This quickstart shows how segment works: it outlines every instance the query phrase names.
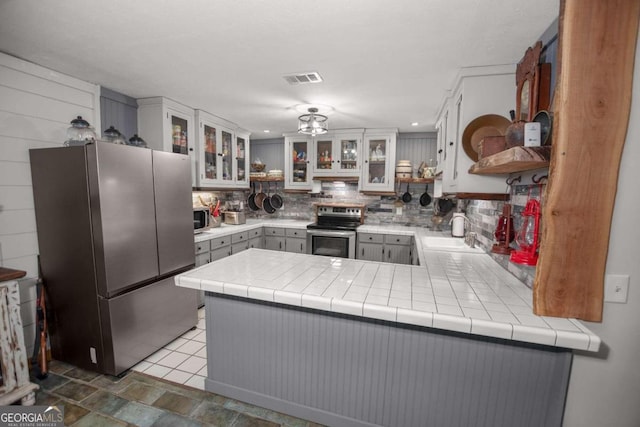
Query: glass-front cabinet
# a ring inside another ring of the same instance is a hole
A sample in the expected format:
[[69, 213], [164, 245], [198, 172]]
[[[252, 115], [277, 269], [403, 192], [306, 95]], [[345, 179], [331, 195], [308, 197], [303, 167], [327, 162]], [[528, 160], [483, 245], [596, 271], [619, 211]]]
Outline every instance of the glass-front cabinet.
[[285, 135], [285, 189], [303, 189], [307, 190], [312, 188], [312, 178], [310, 162], [311, 153], [311, 138], [297, 134]]
[[363, 151], [365, 158], [363, 162], [362, 174], [360, 178], [360, 189], [363, 191], [393, 191], [395, 182], [394, 175], [396, 143], [397, 132], [368, 132], [364, 135], [364, 144]]
[[242, 183], [244, 187], [249, 185], [249, 137], [250, 133], [239, 129], [236, 132], [236, 139], [234, 169], [234, 178], [237, 183]]
[[137, 115], [138, 121], [138, 135], [147, 142], [148, 147], [152, 149], [183, 154], [190, 157], [192, 172], [192, 186], [196, 186], [197, 181], [195, 139], [194, 124], [194, 110], [170, 99], [162, 97], [137, 99], [138, 107]]
[[332, 176], [336, 175], [355, 176], [360, 176], [360, 154], [362, 138], [362, 129], [358, 133], [352, 129], [347, 133], [343, 133], [339, 131], [316, 137], [313, 143], [314, 151], [313, 174], [316, 176]]
[[249, 133], [239, 130], [235, 130], [236, 125], [201, 110], [196, 110], [195, 115], [198, 126], [197, 138], [198, 156], [198, 166], [197, 187], [230, 187], [243, 188], [249, 185], [248, 176], [246, 172], [248, 168]]

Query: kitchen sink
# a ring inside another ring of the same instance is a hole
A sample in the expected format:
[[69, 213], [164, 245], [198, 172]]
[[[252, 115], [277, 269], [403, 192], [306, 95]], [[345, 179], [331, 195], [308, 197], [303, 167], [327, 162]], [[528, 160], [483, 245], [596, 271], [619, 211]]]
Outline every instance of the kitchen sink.
[[426, 236], [421, 239], [422, 245], [424, 250], [435, 250], [451, 252], [478, 253], [485, 253], [481, 248], [477, 247], [472, 248], [466, 244], [463, 238], [446, 237]]

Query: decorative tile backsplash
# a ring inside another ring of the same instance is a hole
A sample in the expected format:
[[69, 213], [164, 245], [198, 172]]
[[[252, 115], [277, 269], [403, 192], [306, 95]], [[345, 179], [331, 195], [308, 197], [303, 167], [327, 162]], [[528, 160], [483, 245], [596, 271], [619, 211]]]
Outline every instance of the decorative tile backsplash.
[[[503, 201], [470, 200], [465, 202], [466, 206], [466, 214], [471, 224], [471, 230], [477, 233], [477, 243], [507, 270], [513, 274], [531, 288], [535, 277], [535, 267], [517, 264], [509, 261], [509, 256], [491, 253], [491, 248], [495, 241], [494, 233], [504, 205]], [[517, 185], [513, 186], [511, 195], [512, 215], [514, 219], [514, 226], [516, 234], [521, 227], [522, 223], [521, 213], [527, 202], [529, 196], [539, 199], [544, 192], [544, 185], [533, 185]], [[510, 244], [512, 248], [518, 248], [516, 241]]]
[[[412, 201], [402, 206], [402, 214], [398, 214], [394, 208], [395, 196], [371, 196], [360, 193], [355, 183], [341, 183], [323, 182], [320, 194], [300, 193], [285, 193], [280, 185], [278, 192], [284, 200], [283, 208], [270, 215], [263, 211], [251, 211], [245, 203], [251, 190], [231, 191], [193, 192], [194, 205], [199, 205], [199, 194], [207, 203], [212, 199], [214, 203], [218, 198], [229, 205], [243, 203], [248, 217], [262, 219], [272, 218], [305, 220], [314, 221], [314, 204], [325, 202], [351, 202], [366, 204], [365, 224], [385, 225], [403, 225], [434, 228], [431, 219], [434, 213], [433, 206], [437, 199], [425, 208], [420, 205], [419, 200], [424, 188], [423, 184], [410, 186]], [[509, 262], [509, 256], [491, 253], [491, 248], [495, 241], [494, 234], [504, 203], [500, 201], [474, 200], [461, 200], [456, 203], [469, 219], [470, 230], [477, 233], [477, 244], [492, 256], [496, 261], [528, 286], [532, 287], [536, 268]], [[522, 222], [521, 213], [529, 196], [539, 198], [545, 187], [537, 185], [514, 185], [511, 194], [512, 213], [516, 232], [520, 229]], [[438, 227], [445, 231], [450, 230], [449, 221], [455, 207]], [[515, 241], [510, 246], [517, 248]], [[272, 186], [271, 193], [275, 190]]]

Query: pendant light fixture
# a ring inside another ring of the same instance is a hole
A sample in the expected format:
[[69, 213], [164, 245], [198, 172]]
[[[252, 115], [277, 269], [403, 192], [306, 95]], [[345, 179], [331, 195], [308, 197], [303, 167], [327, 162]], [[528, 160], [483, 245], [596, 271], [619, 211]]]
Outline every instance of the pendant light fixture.
[[318, 114], [318, 109], [313, 107], [308, 109], [308, 114], [304, 114], [298, 117], [298, 132], [302, 134], [311, 135], [313, 136], [327, 133], [328, 129], [327, 116]]

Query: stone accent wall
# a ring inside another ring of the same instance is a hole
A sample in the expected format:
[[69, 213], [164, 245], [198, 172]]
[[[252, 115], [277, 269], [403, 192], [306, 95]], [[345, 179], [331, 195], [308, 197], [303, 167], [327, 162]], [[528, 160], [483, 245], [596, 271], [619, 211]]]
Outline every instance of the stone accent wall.
[[[200, 193], [194, 193], [194, 204], [198, 203], [197, 194], [229, 202], [244, 202], [247, 217], [261, 219], [275, 218], [314, 221], [313, 204], [318, 203], [343, 202], [363, 203], [367, 206], [365, 224], [386, 225], [402, 225], [432, 228], [433, 205], [437, 200], [436, 198], [428, 207], [422, 207], [419, 203], [420, 196], [424, 191], [424, 185], [410, 185], [410, 191], [412, 198], [411, 202], [403, 206], [402, 215], [397, 215], [394, 210], [395, 197], [383, 196], [369, 196], [358, 192], [357, 184], [351, 183], [337, 184], [330, 182], [322, 183], [322, 190], [319, 194], [297, 193], [285, 193], [280, 184], [278, 193], [283, 197], [284, 203], [283, 207], [270, 215], [261, 210], [255, 212], [250, 210], [245, 203], [251, 190], [239, 191], [224, 191]], [[472, 200], [459, 200], [456, 207], [445, 218], [439, 229], [445, 231], [450, 231], [449, 221], [453, 212], [459, 209], [465, 212], [470, 222], [469, 230], [477, 233], [477, 244], [493, 257], [496, 261], [528, 286], [532, 288], [535, 275], [535, 267], [526, 266], [509, 262], [509, 256], [491, 253], [491, 248], [495, 241], [494, 234], [504, 203], [500, 201]], [[535, 185], [513, 185], [511, 195], [512, 212], [516, 232], [520, 229], [522, 222], [521, 213], [527, 201], [529, 193], [537, 199], [545, 188]], [[405, 185], [400, 191], [399, 196], [407, 190]], [[517, 249], [515, 240], [510, 246]], [[272, 184], [272, 195], [275, 189]]]
[[[480, 200], [470, 200], [463, 203], [468, 218], [471, 224], [471, 231], [477, 232], [477, 243], [486, 251], [501, 265], [531, 288], [535, 275], [535, 267], [516, 264], [509, 261], [509, 256], [491, 253], [491, 247], [495, 242], [494, 233], [505, 202]], [[544, 195], [544, 186], [535, 185], [516, 185], [512, 187], [511, 198], [512, 212], [516, 234], [522, 224], [521, 213], [525, 207], [529, 194], [533, 197], [540, 199], [541, 190]], [[514, 241], [510, 247], [517, 249], [519, 245]]]

